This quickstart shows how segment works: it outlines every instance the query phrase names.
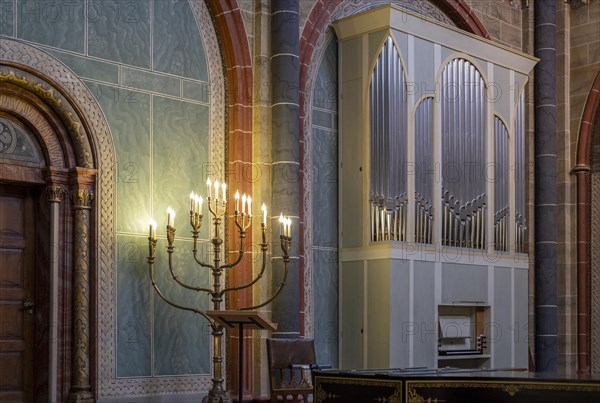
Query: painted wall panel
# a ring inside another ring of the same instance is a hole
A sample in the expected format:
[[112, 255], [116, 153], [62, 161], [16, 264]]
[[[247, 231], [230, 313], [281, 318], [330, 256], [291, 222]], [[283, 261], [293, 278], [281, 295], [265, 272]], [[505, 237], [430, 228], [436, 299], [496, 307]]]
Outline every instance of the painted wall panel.
[[442, 303], [470, 303], [475, 302], [488, 303], [488, 274], [487, 267], [483, 266], [454, 264], [445, 262], [442, 266]]
[[511, 319], [511, 310], [512, 308], [510, 299], [511, 289], [511, 269], [503, 267], [494, 267], [494, 321], [490, 325], [490, 340], [487, 342], [493, 347], [494, 359], [494, 366], [497, 368], [508, 368], [512, 367], [512, 329], [514, 325]]
[[346, 369], [358, 369], [363, 368], [365, 363], [363, 358], [364, 352], [364, 333], [365, 329], [364, 316], [364, 269], [362, 260], [355, 262], [346, 262], [342, 263], [340, 276], [341, 280], [340, 288], [341, 298], [341, 329], [342, 355], [341, 368]]
[[413, 366], [418, 367], [434, 367], [437, 342], [436, 338], [437, 326], [435, 320], [436, 310], [434, 286], [435, 282], [435, 264], [431, 262], [414, 261], [414, 295], [419, 297], [414, 299], [414, 320], [406, 328], [406, 338], [413, 333]]

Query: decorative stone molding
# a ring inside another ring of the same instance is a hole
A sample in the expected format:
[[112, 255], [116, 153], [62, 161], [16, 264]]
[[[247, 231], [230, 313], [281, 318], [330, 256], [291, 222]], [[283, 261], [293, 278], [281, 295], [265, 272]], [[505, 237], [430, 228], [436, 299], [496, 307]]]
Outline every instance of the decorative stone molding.
[[51, 203], [61, 203], [63, 197], [65, 193], [65, 189], [61, 186], [54, 186], [50, 185], [45, 188], [46, 196], [48, 197], [48, 201]]
[[92, 192], [86, 189], [79, 189], [74, 191], [72, 195], [74, 207], [75, 210], [84, 209], [88, 210], [92, 208], [92, 204], [94, 197]]

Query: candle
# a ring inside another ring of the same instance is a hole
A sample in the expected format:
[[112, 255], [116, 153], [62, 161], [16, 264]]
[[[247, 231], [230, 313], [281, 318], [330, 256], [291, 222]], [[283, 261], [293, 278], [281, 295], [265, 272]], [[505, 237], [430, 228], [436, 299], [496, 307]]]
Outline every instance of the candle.
[[173, 227], [174, 229], [174, 223], [175, 211], [170, 207], [168, 207], [167, 212], [167, 226], [169, 227]]
[[280, 219], [279, 217], [280, 227], [280, 235], [283, 235], [284, 228], [284, 224], [285, 220], [282, 213], [280, 213]]
[[248, 196], [247, 199], [248, 210], [248, 214], [251, 218], [252, 214], [252, 210], [251, 205], [252, 200], [250, 196]]
[[151, 218], [149, 221], [149, 236], [152, 240], [156, 239], [156, 222]]
[[292, 224], [291, 218], [288, 217], [287, 220], [287, 236], [290, 237], [291, 237], [291, 222]]
[[196, 196], [198, 205], [198, 212], [202, 217], [202, 207], [203, 201], [202, 197], [198, 196]]
[[224, 181], [221, 186], [222, 186], [222, 199], [225, 204], [226, 202], [226, 184]]
[[263, 213], [263, 223], [266, 228], [267, 220], [267, 211], [266, 206], [263, 202], [261, 209]]
[[219, 181], [217, 180], [216, 179], [214, 183], [215, 193], [215, 200], [218, 201], [219, 199]]
[[239, 202], [240, 196], [238, 191], [236, 189], [235, 198], [235, 211], [238, 212], [239, 210]]
[[196, 212], [195, 206], [196, 202], [196, 196], [193, 191], [192, 193], [191, 191], [190, 198], [190, 213], [192, 213]]
[[208, 178], [206, 183], [207, 185], [207, 197], [210, 198], [211, 198], [211, 184], [212, 186], [210, 178]]
[[243, 194], [242, 199], [242, 214], [244, 214], [245, 213], [247, 197], [245, 194]]

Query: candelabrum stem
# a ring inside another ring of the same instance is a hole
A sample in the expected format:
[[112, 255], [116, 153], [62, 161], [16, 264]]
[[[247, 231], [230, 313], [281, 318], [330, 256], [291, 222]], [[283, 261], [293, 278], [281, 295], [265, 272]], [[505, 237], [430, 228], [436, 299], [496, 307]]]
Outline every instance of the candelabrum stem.
[[[214, 310], [221, 310], [224, 295], [231, 292], [236, 292], [253, 286], [262, 278], [266, 270], [268, 244], [265, 223], [261, 223], [261, 241], [260, 246], [262, 257], [262, 264], [260, 272], [248, 283], [222, 289], [222, 280], [223, 272], [227, 269], [232, 269], [240, 264], [244, 255], [244, 241], [247, 232], [252, 222], [252, 215], [234, 211], [234, 222], [239, 231], [239, 252], [234, 262], [221, 264], [223, 243], [220, 233], [222, 218], [226, 213], [226, 202], [208, 199], [208, 207], [211, 215], [214, 232], [211, 242], [213, 255], [212, 264], [202, 262], [198, 255], [198, 241], [203, 215], [190, 210], [190, 224], [192, 228], [193, 246], [192, 252], [197, 265], [210, 269], [213, 279], [211, 288], [198, 287], [186, 284], [175, 273], [173, 261], [175, 233], [175, 227], [167, 225], [167, 242], [168, 264], [171, 275], [174, 281], [182, 287], [197, 292], [205, 292], [210, 295]], [[222, 364], [222, 338], [225, 330], [201, 310], [175, 303], [164, 294], [155, 280], [154, 265], [157, 241], [152, 235], [149, 239], [149, 251], [148, 258], [149, 276], [154, 289], [161, 299], [175, 308], [199, 314], [208, 320], [212, 328], [213, 344], [213, 386], [204, 400], [206, 402], [231, 402], [229, 395], [224, 388], [224, 384]], [[279, 294], [283, 288], [287, 278], [291, 237], [281, 235], [281, 246], [285, 272], [281, 283], [275, 293], [263, 303], [237, 309], [244, 310], [253, 310], [264, 306], [272, 302]]]

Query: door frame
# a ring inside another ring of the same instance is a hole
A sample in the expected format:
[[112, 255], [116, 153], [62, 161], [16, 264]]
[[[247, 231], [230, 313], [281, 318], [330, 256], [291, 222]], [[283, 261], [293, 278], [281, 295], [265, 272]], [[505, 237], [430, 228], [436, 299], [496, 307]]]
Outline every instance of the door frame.
[[[94, 402], [98, 393], [99, 370], [97, 366], [98, 347], [96, 341], [100, 338], [96, 313], [98, 296], [101, 292], [95, 281], [99, 276], [99, 261], [103, 270], [114, 270], [114, 148], [106, 120], [94, 98], [82, 81], [62, 63], [36, 48], [20, 42], [2, 38], [0, 44], [0, 113], [17, 120], [31, 132], [44, 160], [37, 164], [0, 159], [0, 182], [40, 188], [40, 200], [47, 212], [47, 238], [46, 252], [41, 253], [37, 268], [49, 270], [49, 278], [57, 280], [50, 284], [50, 315], [48, 329], [56, 334], [48, 336], [48, 387], [46, 393], [50, 401]], [[99, 202], [94, 204], [94, 196], [96, 192], [100, 195]], [[104, 205], [104, 211], [96, 206]]]

